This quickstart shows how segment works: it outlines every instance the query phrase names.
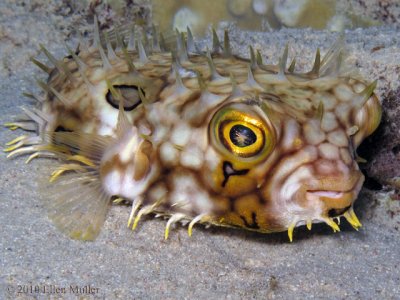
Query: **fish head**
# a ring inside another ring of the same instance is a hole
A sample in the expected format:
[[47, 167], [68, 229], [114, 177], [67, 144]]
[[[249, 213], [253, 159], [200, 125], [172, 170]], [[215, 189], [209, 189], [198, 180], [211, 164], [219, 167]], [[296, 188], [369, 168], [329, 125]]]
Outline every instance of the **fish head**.
[[304, 86], [293, 91], [293, 87], [288, 87], [286, 92], [262, 94], [241, 97], [219, 107], [211, 118], [208, 130], [210, 146], [207, 151], [204, 178], [213, 192], [229, 199], [229, 212], [221, 217], [225, 223], [262, 232], [279, 231], [296, 226], [318, 222], [325, 222], [335, 230], [340, 230], [332, 218], [344, 216], [356, 228], [361, 226], [352, 208], [364, 181], [364, 176], [359, 169], [356, 148], [364, 138], [373, 132], [379, 124], [381, 113], [379, 100], [372, 94], [366, 95], [365, 90], [369, 88], [362, 84], [364, 92], [356, 91], [360, 84], [354, 81], [346, 84], [336, 82], [323, 90]]

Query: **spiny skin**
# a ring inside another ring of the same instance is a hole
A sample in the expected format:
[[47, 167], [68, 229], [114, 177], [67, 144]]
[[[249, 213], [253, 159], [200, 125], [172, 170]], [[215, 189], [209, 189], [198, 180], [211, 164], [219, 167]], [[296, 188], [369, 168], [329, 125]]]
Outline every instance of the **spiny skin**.
[[[177, 53], [156, 51], [147, 54], [140, 42], [136, 49], [115, 50], [108, 44], [108, 59], [99, 41], [96, 46], [57, 62], [44, 88], [46, 95], [40, 110], [27, 111], [29, 118], [38, 124], [40, 138], [18, 138], [8, 150], [13, 154], [30, 153], [61, 158], [66, 162], [51, 175], [56, 184], [50, 184], [49, 201], [50, 215], [58, 227], [73, 238], [94, 239], [100, 231], [112, 195], [134, 202], [128, 225], [135, 227], [143, 214], [154, 213], [170, 217], [165, 232], [167, 238], [171, 224], [180, 221], [190, 221], [189, 234], [196, 222], [242, 228], [262, 232], [288, 231], [291, 241], [294, 227], [306, 224], [309, 229], [312, 222], [325, 222], [335, 230], [340, 230], [332, 218], [344, 216], [356, 229], [361, 225], [351, 208], [365, 180], [357, 164], [356, 149], [363, 139], [374, 131], [380, 122], [381, 109], [379, 99], [373, 94], [374, 84], [367, 86], [361, 79], [352, 78], [340, 68], [340, 44], [333, 47], [322, 60], [317, 56], [311, 73], [298, 74], [286, 66], [287, 48], [278, 66], [265, 65], [251, 48], [251, 60], [231, 55], [227, 34], [223, 48], [215, 38], [212, 53], [196, 53], [189, 35], [187, 46], [178, 38]], [[7, 124], [12, 127], [29, 128], [28, 121]]]

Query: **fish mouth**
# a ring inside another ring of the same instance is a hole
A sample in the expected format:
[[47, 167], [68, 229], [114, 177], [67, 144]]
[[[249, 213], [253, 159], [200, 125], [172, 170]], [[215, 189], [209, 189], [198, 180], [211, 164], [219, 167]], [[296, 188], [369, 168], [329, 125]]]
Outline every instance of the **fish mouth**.
[[[316, 177], [310, 180], [299, 189], [297, 193], [297, 198], [307, 201], [307, 205], [311, 205], [317, 214], [298, 218], [293, 221], [288, 228], [289, 239], [292, 240], [293, 230], [298, 224], [305, 225], [311, 231], [312, 223], [324, 222], [332, 228], [335, 232], [339, 231], [340, 218], [343, 217], [350, 223], [353, 228], [357, 230], [362, 226], [354, 212], [353, 208], [353, 204], [361, 189], [365, 178], [360, 171], [356, 170], [349, 173], [344, 176]], [[335, 223], [334, 219], [338, 220]]]
[[353, 202], [361, 189], [362, 185], [364, 181], [364, 175], [359, 171], [351, 172], [349, 176], [341, 177], [327, 177], [313, 180], [308, 184], [306, 188], [306, 192], [307, 198], [312, 199], [318, 199], [325, 203], [328, 209], [340, 209], [351, 206]]
[[310, 194], [317, 196], [321, 198], [330, 199], [340, 199], [342, 198], [353, 194], [354, 189], [347, 191], [323, 190], [307, 190], [307, 193]]
[[353, 191], [329, 191], [327, 190], [309, 191], [309, 189], [306, 193], [308, 199], [313, 199], [317, 198], [323, 202], [329, 207], [328, 211], [331, 211], [333, 209], [339, 209], [345, 207], [350, 207], [353, 201], [357, 196], [358, 192]]

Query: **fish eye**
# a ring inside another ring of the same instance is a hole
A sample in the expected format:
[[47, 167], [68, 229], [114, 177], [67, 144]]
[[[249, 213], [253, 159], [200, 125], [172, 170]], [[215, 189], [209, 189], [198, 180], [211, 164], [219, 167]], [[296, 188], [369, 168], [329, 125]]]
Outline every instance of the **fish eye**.
[[248, 122], [242, 120], [234, 121], [227, 121], [221, 123], [220, 128], [219, 137], [222, 142], [227, 149], [241, 157], [247, 157], [256, 155], [263, 147], [265, 141], [265, 137], [261, 129], [254, 125]]
[[140, 87], [133, 85], [114, 85], [107, 90], [106, 98], [107, 102], [113, 107], [117, 109], [119, 108], [119, 102], [123, 100], [123, 105], [124, 111], [131, 111], [137, 107], [141, 102], [140, 96], [139, 94], [139, 90], [144, 94], [144, 90], [140, 90]]
[[211, 122], [210, 133], [212, 144], [223, 154], [237, 158], [241, 160], [250, 162], [262, 160], [269, 155], [275, 145], [275, 133], [272, 127], [268, 121], [260, 117], [256, 112], [249, 109], [248, 105], [242, 104], [233, 104], [222, 108], [215, 114]]

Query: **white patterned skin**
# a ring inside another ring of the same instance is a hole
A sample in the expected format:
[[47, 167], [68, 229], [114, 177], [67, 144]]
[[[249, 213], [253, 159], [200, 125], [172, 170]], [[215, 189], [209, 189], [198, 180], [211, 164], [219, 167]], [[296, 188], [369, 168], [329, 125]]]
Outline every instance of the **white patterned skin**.
[[[134, 203], [130, 222], [135, 218], [134, 227], [142, 214], [155, 213], [170, 217], [166, 233], [173, 222], [181, 220], [191, 221], [190, 231], [195, 222], [237, 227], [263, 232], [288, 231], [291, 240], [294, 227], [315, 222], [325, 222], [335, 230], [339, 229], [334, 219], [343, 216], [357, 229], [361, 225], [355, 216], [352, 207], [365, 179], [358, 168], [356, 149], [363, 139], [374, 131], [380, 123], [381, 109], [380, 102], [373, 93], [374, 85], [365, 85], [362, 80], [351, 77], [339, 69], [341, 46], [336, 44], [321, 61], [318, 52], [313, 69], [308, 73], [296, 73], [292, 67], [287, 70], [285, 52], [279, 66], [263, 65], [260, 55], [252, 53], [252, 59], [245, 59], [232, 55], [230, 50], [216, 42], [212, 53], [193, 53], [188, 42], [189, 53], [178, 42], [178, 54], [160, 51], [145, 54], [143, 45], [138, 45], [138, 52], [132, 50], [109, 52], [107, 59], [101, 46], [93, 47], [70, 58], [66, 58], [51, 72], [47, 86], [48, 92], [40, 110], [47, 116], [39, 125], [41, 134], [48, 131], [51, 138], [33, 146], [27, 141], [12, 149], [14, 154], [27, 152], [50, 153], [67, 161], [72, 159], [74, 165], [66, 168], [80, 178], [84, 176], [100, 183], [96, 191], [108, 197], [117, 196]], [[101, 231], [99, 227], [88, 229], [80, 222], [75, 226], [58, 226], [73, 238], [92, 239]], [[100, 218], [87, 211], [82, 218]], [[59, 213], [68, 216], [69, 212], [61, 208]], [[63, 170], [56, 179], [63, 181]], [[61, 150], [54, 146], [62, 144]]]

